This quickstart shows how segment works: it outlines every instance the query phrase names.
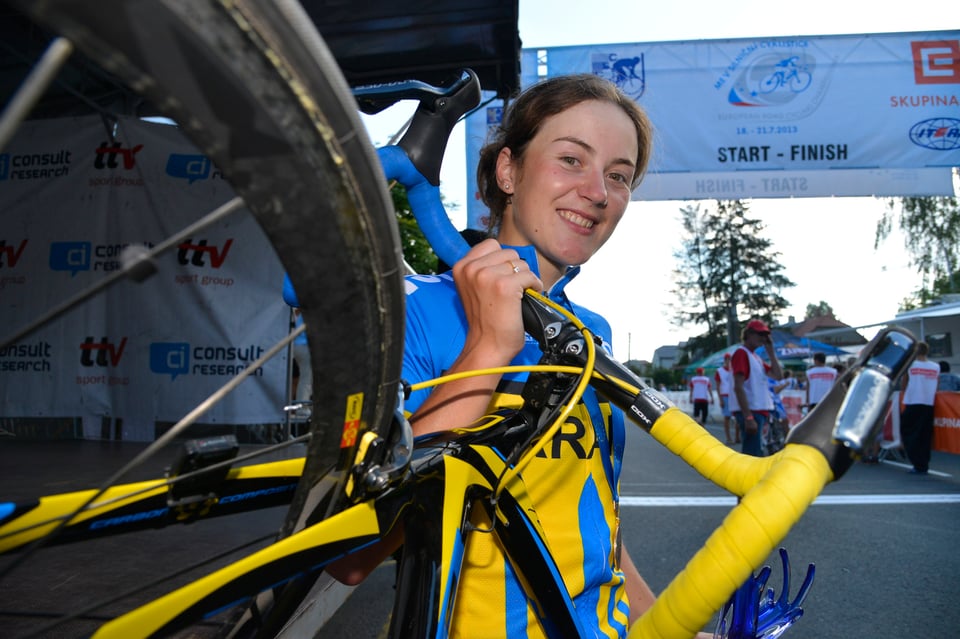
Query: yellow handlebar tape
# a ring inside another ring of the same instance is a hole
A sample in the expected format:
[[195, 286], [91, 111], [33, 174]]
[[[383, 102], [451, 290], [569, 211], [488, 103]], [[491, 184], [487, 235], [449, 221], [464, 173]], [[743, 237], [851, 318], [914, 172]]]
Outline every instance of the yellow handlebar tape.
[[[682, 456], [702, 474], [720, 485], [730, 485], [744, 490], [741, 501], [659, 597], [653, 606], [630, 628], [630, 639], [687, 639], [696, 635], [737, 589], [768, 557], [833, 477], [826, 459], [819, 451], [806, 445], [790, 444], [773, 458], [751, 458], [729, 450], [679, 410], [671, 409], [654, 425], [651, 435], [661, 427], [660, 421], [666, 420], [661, 431], [655, 435], [657, 439]], [[728, 452], [718, 451], [706, 438], [711, 439]], [[735, 478], [738, 472], [744, 472], [748, 477]], [[751, 481], [762, 470], [758, 480]]]

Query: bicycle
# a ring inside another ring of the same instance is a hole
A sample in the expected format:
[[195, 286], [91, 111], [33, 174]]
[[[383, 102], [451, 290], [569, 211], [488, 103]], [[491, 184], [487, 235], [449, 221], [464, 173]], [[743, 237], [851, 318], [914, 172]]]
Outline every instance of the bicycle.
[[[461, 525], [472, 508], [485, 508], [528, 579], [552, 636], [576, 636], [580, 631], [568, 597], [518, 488], [523, 464], [563, 422], [565, 410], [590, 383], [666, 447], [743, 501], [630, 633], [636, 636], [688, 636], [699, 630], [761, 563], [828, 480], [841, 476], [875, 428], [892, 385], [913, 356], [914, 340], [904, 331], [884, 331], [775, 458], [745, 458], [727, 448], [598, 348], [580, 323], [532, 293], [525, 298], [525, 325], [545, 353], [543, 365], [532, 370], [524, 409], [492, 415], [480, 424], [413, 442], [402, 409], [399, 369], [402, 270], [383, 178], [333, 62], [295, 4], [170, 2], [125, 6], [126, 14], [110, 3], [28, 7], [118, 74], [136, 81], [148, 97], [166, 106], [205, 152], [223, 169], [283, 256], [302, 309], [314, 361], [349, 361], [351, 366], [315, 373], [315, 395], [305, 458], [239, 467], [236, 446], [228, 438], [194, 441], [164, 479], [46, 498], [36, 506], [0, 505], [0, 550], [8, 552], [55, 534], [50, 542], [82, 541], [93, 535], [143, 530], [167, 521], [183, 523], [260, 508], [290, 504], [279, 538], [247, 556], [104, 623], [95, 636], [156, 636], [219, 615], [230, 633], [272, 636], [283, 626], [325, 564], [386, 534], [401, 514], [418, 510]], [[447, 91], [412, 87], [423, 103], [406, 146], [389, 147], [379, 155], [387, 177], [400, 177], [434, 250], [452, 265], [465, 249], [448, 223], [438, 197], [438, 153], [459, 113], [446, 105], [472, 103], [470, 76]], [[430, 518], [408, 518], [408, 549], [400, 573], [392, 636], [441, 636], [454, 601], [463, 525], [430, 526]], [[166, 42], [176, 53], [188, 48], [210, 87], [194, 95], [181, 69], [159, 51], [146, 58], [126, 35], [143, 22], [175, 30], [179, 37]], [[157, 255], [177, 245], [177, 237], [154, 250], [128, 259], [122, 275], [148, 276]], [[227, 143], [236, 132], [247, 132], [251, 121], [271, 126], [271, 136], [257, 136], [244, 149]], [[310, 250], [333, 231], [335, 238], [325, 269], [310, 259]], [[324, 301], [350, 299], [345, 318], [324, 322]], [[303, 223], [319, 208], [337, 222], [333, 229]], [[770, 543], [745, 547], [736, 541], [744, 535], [766, 535]], [[714, 552], [718, 546], [743, 551], [738, 560]], [[377, 109], [381, 98], [360, 95], [360, 105]], [[114, 52], [125, 48], [151, 75]], [[170, 432], [181, 433], [197, 416], [191, 413]], [[766, 512], [763, 522], [749, 514], [760, 504]], [[269, 170], [279, 159], [285, 171]]]
[[800, 56], [792, 56], [775, 63], [773, 71], [760, 81], [760, 93], [770, 93], [781, 87], [788, 87], [794, 93], [800, 93], [807, 89], [812, 82], [812, 76], [806, 66], [798, 63]]

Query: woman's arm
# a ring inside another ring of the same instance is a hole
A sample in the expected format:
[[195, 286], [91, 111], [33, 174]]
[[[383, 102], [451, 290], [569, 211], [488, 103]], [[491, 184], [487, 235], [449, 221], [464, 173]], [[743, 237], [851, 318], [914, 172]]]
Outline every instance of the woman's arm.
[[[463, 349], [447, 374], [508, 365], [523, 347], [525, 339], [521, 309], [521, 302], [525, 288], [541, 289], [541, 282], [512, 249], [504, 249], [493, 239], [483, 241], [471, 249], [465, 257], [453, 267], [453, 275], [468, 324], [468, 329]], [[483, 415], [500, 379], [498, 374], [476, 377], [469, 377], [441, 385], [434, 389], [411, 419], [415, 436], [467, 425]]]

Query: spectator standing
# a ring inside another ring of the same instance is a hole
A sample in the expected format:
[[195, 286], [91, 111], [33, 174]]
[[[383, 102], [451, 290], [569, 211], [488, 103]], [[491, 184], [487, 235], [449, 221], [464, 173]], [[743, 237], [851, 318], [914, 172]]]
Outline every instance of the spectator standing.
[[940, 371], [937, 391], [960, 391], [960, 376], [951, 372], [950, 363], [941, 360], [939, 363]]
[[693, 417], [701, 425], [705, 424], [708, 416], [709, 404], [713, 404], [712, 388], [712, 384], [709, 378], [704, 375], [704, 368], [698, 367], [696, 370], [696, 375], [689, 380], [689, 399], [693, 406]]
[[807, 407], [811, 410], [819, 403], [832, 387], [838, 375], [836, 368], [826, 366], [826, 357], [824, 353], [820, 352], [816, 352], [813, 357], [814, 362], [814, 366], [807, 370], [806, 375], [807, 379], [806, 398]]
[[[758, 456], [762, 456], [761, 434], [763, 426], [769, 418], [774, 406], [767, 379], [768, 375], [776, 380], [780, 380], [782, 376], [781, 368], [773, 345], [769, 326], [761, 320], [755, 319], [747, 323], [741, 334], [741, 344], [733, 353], [731, 360], [734, 382], [734, 388], [730, 398], [731, 412], [742, 432], [742, 453]], [[755, 351], [762, 345], [770, 359], [770, 365], [765, 364]]]
[[723, 365], [715, 372], [716, 390], [723, 417], [723, 426], [727, 444], [740, 443], [740, 431], [734, 424], [736, 440], [731, 439], [730, 429], [731, 417], [729, 398], [733, 388], [733, 374], [731, 368], [731, 353], [725, 353], [723, 357]]
[[919, 342], [917, 350], [917, 357], [908, 369], [902, 397], [903, 409], [901, 415], [901, 436], [908, 457], [913, 466], [909, 473], [924, 475], [928, 472], [933, 436], [934, 420], [934, 405], [941, 367], [927, 358], [929, 348], [927, 342]]

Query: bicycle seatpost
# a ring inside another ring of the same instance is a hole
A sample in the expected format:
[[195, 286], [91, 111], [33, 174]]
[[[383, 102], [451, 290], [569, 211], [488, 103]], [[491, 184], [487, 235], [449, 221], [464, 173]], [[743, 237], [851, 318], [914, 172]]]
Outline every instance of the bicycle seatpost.
[[829, 393], [803, 421], [788, 436], [787, 443], [804, 443], [820, 450], [829, 462], [835, 478], [839, 478], [851, 466], [854, 459], [875, 440], [887, 408], [887, 402], [894, 386], [916, 356], [917, 340], [910, 332], [900, 328], [889, 328], [878, 334], [863, 350], [858, 360], [849, 371], [837, 381]]

